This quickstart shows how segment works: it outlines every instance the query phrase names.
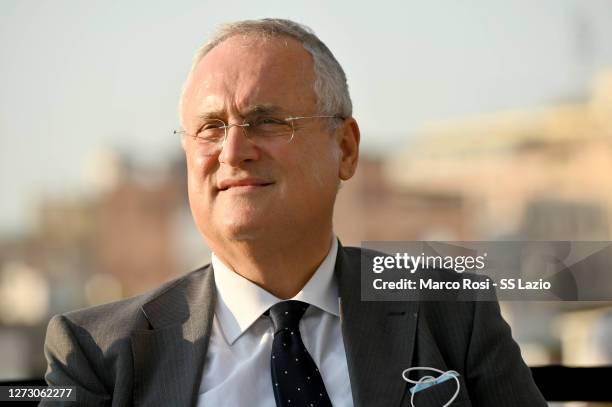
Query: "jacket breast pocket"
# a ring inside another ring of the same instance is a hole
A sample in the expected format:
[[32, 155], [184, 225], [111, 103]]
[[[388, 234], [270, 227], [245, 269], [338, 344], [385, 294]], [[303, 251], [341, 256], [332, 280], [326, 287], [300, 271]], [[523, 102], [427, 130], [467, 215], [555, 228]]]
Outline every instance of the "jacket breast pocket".
[[[414, 395], [413, 402], [415, 407], [442, 407], [451, 400], [457, 389], [457, 382], [451, 379], [422, 390], [418, 392]], [[450, 407], [471, 407], [472, 405], [466, 391], [465, 384], [461, 376], [458, 377], [460, 386], [458, 395], [450, 405]], [[409, 389], [405, 393], [401, 407], [411, 407], [411, 394]], [[409, 388], [413, 386], [410, 384]]]

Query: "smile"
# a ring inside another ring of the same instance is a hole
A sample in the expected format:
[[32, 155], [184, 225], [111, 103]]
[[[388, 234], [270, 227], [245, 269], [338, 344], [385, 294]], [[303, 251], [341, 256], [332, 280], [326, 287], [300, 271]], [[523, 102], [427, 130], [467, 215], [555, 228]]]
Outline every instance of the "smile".
[[230, 191], [241, 192], [247, 192], [260, 190], [272, 184], [264, 184], [262, 185], [245, 185], [230, 187], [223, 189], [220, 190], [220, 192]]
[[265, 180], [249, 179], [244, 179], [240, 180], [227, 180], [220, 183], [218, 188], [220, 192], [228, 191], [230, 190], [238, 192], [246, 192], [260, 190], [265, 187], [273, 185], [273, 182], [263, 181]]

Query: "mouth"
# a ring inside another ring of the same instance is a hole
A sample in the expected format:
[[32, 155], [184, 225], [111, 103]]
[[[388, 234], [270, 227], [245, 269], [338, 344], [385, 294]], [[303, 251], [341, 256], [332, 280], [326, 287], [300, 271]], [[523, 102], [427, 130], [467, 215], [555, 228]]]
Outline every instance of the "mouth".
[[218, 189], [220, 192], [231, 191], [251, 191], [258, 190], [272, 185], [275, 183], [261, 180], [254, 180], [248, 179], [246, 180], [236, 180], [222, 181], [219, 185]]

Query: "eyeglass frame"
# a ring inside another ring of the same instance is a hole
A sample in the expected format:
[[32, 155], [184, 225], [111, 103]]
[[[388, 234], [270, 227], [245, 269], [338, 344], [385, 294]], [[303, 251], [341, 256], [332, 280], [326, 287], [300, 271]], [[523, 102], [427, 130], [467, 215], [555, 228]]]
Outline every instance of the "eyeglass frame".
[[[222, 141], [215, 143], [216, 146], [220, 146], [222, 148], [228, 136], [229, 130], [233, 127], [240, 127], [243, 129], [243, 133], [249, 142], [254, 143], [248, 134], [247, 128], [252, 124], [247, 121], [250, 119], [245, 119], [242, 124], [236, 123], [227, 123], [221, 119], [213, 119], [216, 121], [223, 123], [223, 126], [218, 127], [218, 129], [224, 129], [224, 136]], [[340, 115], [315, 115], [311, 116], [294, 116], [280, 119], [291, 123], [292, 131], [291, 135], [286, 143], [288, 144], [293, 140], [295, 133], [294, 121], [303, 119], [324, 118], [346, 120], [346, 118]], [[197, 133], [192, 135], [186, 132], [186, 130], [174, 130], [172, 134], [186, 135], [194, 139], [203, 138], [196, 135]], [[196, 131], [199, 133], [203, 125]]]

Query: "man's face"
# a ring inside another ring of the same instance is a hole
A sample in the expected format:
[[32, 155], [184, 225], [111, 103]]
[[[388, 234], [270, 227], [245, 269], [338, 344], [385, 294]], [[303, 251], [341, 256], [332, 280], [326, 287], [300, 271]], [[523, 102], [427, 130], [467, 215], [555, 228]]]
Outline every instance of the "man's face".
[[[251, 240], [272, 234], [282, 235], [288, 231], [300, 232], [330, 226], [336, 192], [342, 173], [342, 143], [338, 135], [342, 130], [330, 133], [327, 119], [307, 119], [295, 122], [296, 128], [293, 140], [289, 143], [279, 143], [263, 148], [250, 143], [239, 126], [231, 128], [221, 150], [213, 155], [207, 155], [197, 141], [190, 137], [184, 137], [183, 144], [187, 159], [189, 200], [196, 224], [214, 250], [216, 244], [228, 240]], [[274, 117], [309, 116], [318, 114], [313, 86], [314, 74], [312, 58], [299, 42], [288, 38], [259, 39], [236, 36], [226, 40], [211, 50], [196, 66], [186, 85], [181, 114], [186, 133], [195, 134], [206, 116], [232, 123], [241, 123], [252, 116], [254, 110], [263, 107], [277, 111]]]

